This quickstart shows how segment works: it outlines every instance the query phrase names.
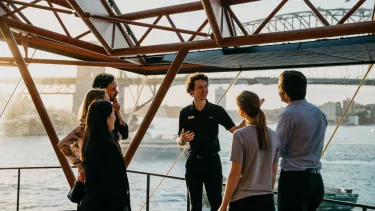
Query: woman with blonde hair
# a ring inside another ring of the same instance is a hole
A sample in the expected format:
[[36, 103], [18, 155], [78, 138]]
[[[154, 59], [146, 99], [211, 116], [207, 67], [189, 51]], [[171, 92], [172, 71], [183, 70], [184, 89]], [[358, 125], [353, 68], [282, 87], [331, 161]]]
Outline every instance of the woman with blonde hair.
[[238, 114], [246, 121], [246, 126], [234, 132], [233, 137], [231, 156], [230, 160], [232, 161], [231, 169], [228, 178], [222, 203], [219, 209], [221, 211], [227, 210], [228, 203], [230, 211], [241, 211], [245, 210], [264, 211], [275, 211], [273, 196], [273, 189], [276, 179], [276, 174], [278, 165], [279, 151], [279, 139], [275, 132], [266, 126], [266, 118], [264, 113], [260, 108], [262, 102], [255, 93], [248, 91], [243, 91], [237, 97]]
[[83, 135], [85, 124], [87, 112], [89, 107], [91, 103], [97, 100], [104, 100], [109, 101], [109, 97], [105, 90], [106, 89], [91, 89], [86, 95], [80, 110], [79, 115], [79, 125], [64, 138], [57, 145], [60, 150], [65, 156], [71, 164], [75, 165], [78, 169], [78, 181], [83, 182], [85, 181], [85, 176], [84, 171], [82, 167], [82, 161], [81, 152], [83, 141]]

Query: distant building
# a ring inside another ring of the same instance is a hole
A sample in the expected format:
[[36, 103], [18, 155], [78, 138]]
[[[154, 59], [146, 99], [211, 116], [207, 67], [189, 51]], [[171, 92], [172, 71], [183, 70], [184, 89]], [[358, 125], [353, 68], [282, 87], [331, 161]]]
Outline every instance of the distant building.
[[[215, 102], [213, 103], [217, 103], [221, 98], [224, 94], [225, 93], [225, 89], [223, 89], [220, 85], [215, 91]], [[226, 96], [224, 96], [222, 100], [219, 105], [221, 105], [225, 110], [226, 108]]]
[[375, 104], [370, 104], [366, 105], [367, 110], [370, 111], [370, 118], [371, 118], [375, 119]]
[[[354, 100], [350, 107], [347, 113], [348, 114], [355, 114], [355, 109], [356, 107], [355, 102]], [[347, 99], [343, 101], [343, 108], [345, 111], [348, 106], [351, 100], [352, 99], [347, 98]]]
[[325, 114], [328, 122], [332, 123], [336, 123], [336, 107], [337, 109], [336, 105], [338, 104], [332, 102], [328, 102], [320, 106], [322, 110]]
[[341, 117], [343, 113], [343, 109], [341, 105], [341, 102], [336, 102], [336, 116]]

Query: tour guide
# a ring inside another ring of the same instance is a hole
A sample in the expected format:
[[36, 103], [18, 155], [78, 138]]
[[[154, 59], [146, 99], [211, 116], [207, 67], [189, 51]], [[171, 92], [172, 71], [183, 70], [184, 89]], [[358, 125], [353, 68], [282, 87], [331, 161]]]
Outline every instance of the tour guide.
[[219, 131], [219, 124], [223, 126], [232, 133], [246, 124], [243, 120], [240, 125], [236, 126], [225, 110], [221, 106], [213, 104], [207, 101], [208, 87], [208, 78], [205, 74], [199, 73], [195, 73], [189, 77], [186, 83], [186, 90], [194, 99], [192, 104], [184, 108], [180, 111], [179, 122], [179, 128], [177, 142], [180, 145], [184, 145], [187, 141], [189, 144], [189, 156], [186, 163], [186, 171], [185, 178], [191, 201], [192, 211], [198, 211], [202, 210], [202, 197], [203, 183], [205, 186], [208, 200], [212, 210], [217, 211], [221, 204], [222, 198], [222, 185], [223, 179], [221, 161], [219, 156], [220, 146], [218, 137]]

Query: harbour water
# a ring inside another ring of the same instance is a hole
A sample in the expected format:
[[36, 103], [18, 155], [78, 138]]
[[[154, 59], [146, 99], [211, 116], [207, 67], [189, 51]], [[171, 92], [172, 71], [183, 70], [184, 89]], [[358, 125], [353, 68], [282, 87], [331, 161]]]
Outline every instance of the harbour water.
[[[374, 183], [375, 177], [375, 133], [369, 132], [375, 126], [342, 126], [338, 131], [322, 160], [323, 166], [322, 174], [326, 186], [336, 188], [341, 187], [354, 190], [352, 191], [359, 194], [358, 203], [375, 205], [375, 187]], [[61, 210], [74, 209], [75, 205], [69, 202], [66, 197], [69, 188], [61, 168], [51, 170], [21, 170], [20, 210]], [[21, 137], [8, 137], [0, 136], [0, 167], [50, 166], [59, 165], [56, 157], [47, 136]], [[177, 147], [154, 148], [150, 149], [142, 143], [140, 149], [135, 156], [129, 168], [130, 170], [143, 171], [161, 174], [165, 174], [176, 158], [180, 151]], [[151, 210], [186, 210], [186, 189], [184, 181], [166, 179], [151, 200]], [[17, 170], [0, 171], [0, 210], [16, 210]], [[138, 210], [146, 200], [146, 176], [129, 173], [133, 209]], [[148, 132], [153, 138], [161, 134], [174, 135], [177, 131], [178, 123], [177, 119], [161, 119], [154, 119], [153, 126]], [[228, 174], [230, 162], [229, 160], [231, 143], [231, 134], [221, 127], [220, 131], [221, 155], [224, 177]], [[169, 175], [184, 177], [184, 156]], [[157, 185], [161, 178], [151, 176], [151, 191]], [[335, 126], [328, 126], [326, 141], [330, 136]], [[151, 139], [147, 143], [157, 140]], [[271, 129], [276, 127], [272, 124]]]

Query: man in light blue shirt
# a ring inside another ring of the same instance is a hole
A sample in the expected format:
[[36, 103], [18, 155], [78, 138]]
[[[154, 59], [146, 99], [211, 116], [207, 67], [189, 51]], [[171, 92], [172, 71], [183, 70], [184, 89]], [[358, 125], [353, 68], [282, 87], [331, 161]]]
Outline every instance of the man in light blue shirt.
[[307, 102], [305, 98], [307, 85], [307, 79], [301, 72], [295, 71], [285, 71], [280, 75], [278, 87], [280, 96], [282, 101], [288, 104], [279, 117], [276, 132], [281, 140], [281, 170], [278, 188], [278, 211], [315, 211], [321, 203], [324, 195], [324, 187], [322, 178], [320, 174], [321, 165], [320, 158], [322, 152], [327, 124], [326, 116], [319, 108]]

